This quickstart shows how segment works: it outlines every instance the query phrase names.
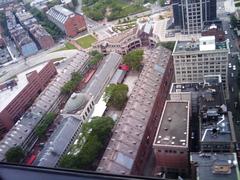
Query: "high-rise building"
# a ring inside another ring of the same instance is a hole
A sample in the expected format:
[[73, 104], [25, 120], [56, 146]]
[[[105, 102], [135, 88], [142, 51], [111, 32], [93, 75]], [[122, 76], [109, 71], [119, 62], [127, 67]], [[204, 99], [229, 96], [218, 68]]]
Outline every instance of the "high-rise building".
[[216, 42], [214, 36], [206, 36], [201, 38], [197, 41], [180, 41], [176, 42], [173, 52], [174, 65], [175, 73], [175, 79], [177, 83], [190, 82], [195, 82], [200, 83], [204, 81], [204, 77], [209, 76], [216, 75], [220, 75], [224, 88], [226, 87], [227, 83], [228, 61], [228, 55], [229, 49], [227, 41], [220, 42]]
[[200, 33], [204, 26], [204, 23], [215, 20], [216, 18], [216, 0], [173, 0], [172, 9], [173, 7], [174, 24], [175, 28], [181, 29], [181, 31], [185, 34], [189, 34]]

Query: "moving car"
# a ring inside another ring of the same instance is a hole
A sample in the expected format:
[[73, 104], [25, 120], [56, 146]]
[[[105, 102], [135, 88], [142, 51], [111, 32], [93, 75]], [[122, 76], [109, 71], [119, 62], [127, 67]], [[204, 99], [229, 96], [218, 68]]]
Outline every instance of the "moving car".
[[233, 69], [235, 72], [236, 68], [236, 65], [233, 65]]

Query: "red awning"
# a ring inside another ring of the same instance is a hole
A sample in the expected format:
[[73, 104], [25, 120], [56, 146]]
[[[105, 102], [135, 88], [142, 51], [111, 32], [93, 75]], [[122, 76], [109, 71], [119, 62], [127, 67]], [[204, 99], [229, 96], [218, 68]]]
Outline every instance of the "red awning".
[[32, 155], [29, 159], [26, 164], [29, 165], [31, 165], [36, 158], [36, 155]]
[[123, 64], [119, 66], [119, 69], [126, 71], [129, 71], [129, 66]]

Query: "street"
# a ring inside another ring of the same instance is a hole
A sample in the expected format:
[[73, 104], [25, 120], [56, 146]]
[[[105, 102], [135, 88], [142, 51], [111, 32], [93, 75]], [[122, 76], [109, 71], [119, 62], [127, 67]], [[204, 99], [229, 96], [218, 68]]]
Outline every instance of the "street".
[[[237, 37], [234, 31], [230, 27], [230, 17], [224, 8], [226, 8], [226, 4], [230, 4], [232, 3], [227, 3], [223, 1], [218, 1], [218, 17], [222, 20], [223, 30], [227, 31], [226, 38], [230, 40], [230, 49], [231, 53], [229, 55], [229, 62], [231, 65], [228, 69], [228, 75], [229, 91], [229, 95], [227, 99], [227, 103], [229, 111], [231, 111], [233, 115], [233, 119], [235, 130], [236, 136], [238, 143], [240, 140], [240, 125], [239, 120], [240, 122], [239, 113], [239, 109], [240, 111], [239, 104], [239, 93], [238, 80], [237, 82], [238, 76], [239, 67], [238, 64], [238, 60], [239, 48], [237, 42]], [[233, 66], [236, 66], [236, 70], [233, 70]], [[230, 8], [228, 7], [228, 9], [232, 9]]]

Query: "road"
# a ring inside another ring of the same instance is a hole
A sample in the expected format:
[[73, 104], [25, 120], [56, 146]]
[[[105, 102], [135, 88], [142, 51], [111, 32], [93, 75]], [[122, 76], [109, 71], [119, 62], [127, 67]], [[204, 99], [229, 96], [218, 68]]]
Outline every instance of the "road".
[[[240, 120], [240, 116], [239, 118], [240, 112], [240, 106], [235, 107], [235, 102], [239, 104], [239, 90], [237, 78], [239, 69], [238, 63], [238, 59], [237, 55], [239, 51], [239, 48], [237, 42], [237, 38], [235, 33], [232, 28], [231, 30], [230, 27], [230, 17], [227, 12], [229, 12], [228, 10], [233, 8], [230, 7], [226, 7], [226, 3], [228, 5], [227, 6], [232, 3], [230, 2], [233, 0], [229, 0], [229, 2], [225, 2], [221, 0], [222, 1], [218, 1], [218, 17], [222, 20], [223, 30], [228, 32], [226, 36], [226, 38], [230, 40], [230, 47], [231, 54], [229, 54], [229, 63], [231, 63], [231, 67], [228, 68], [228, 76], [229, 90], [229, 94], [227, 102], [228, 108], [231, 111], [233, 115], [233, 119], [235, 130], [237, 141], [240, 142], [240, 124], [238, 123]], [[233, 65], [235, 65], [237, 70], [233, 70]]]
[[63, 57], [68, 58], [73, 56], [79, 51], [77, 50], [64, 50], [66, 51], [51, 52], [53, 53], [47, 52], [45, 51], [34, 56], [32, 56], [26, 60], [20, 60], [17, 62], [13, 64], [9, 64], [8, 66], [2, 67], [1, 66], [0, 73], [0, 83], [1, 83], [26, 70], [37, 65], [47, 62], [52, 59], [60, 58]]

